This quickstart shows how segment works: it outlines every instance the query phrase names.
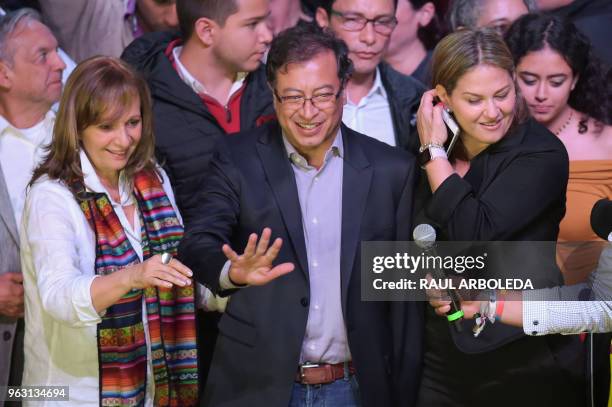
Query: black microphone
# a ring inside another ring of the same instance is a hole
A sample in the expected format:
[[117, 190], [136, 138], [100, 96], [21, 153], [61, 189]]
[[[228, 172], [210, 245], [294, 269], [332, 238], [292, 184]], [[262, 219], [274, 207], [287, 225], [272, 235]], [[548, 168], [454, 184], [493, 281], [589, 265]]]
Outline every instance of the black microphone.
[[[433, 226], [426, 224], [418, 224], [413, 231], [413, 239], [418, 247], [422, 249], [426, 254], [433, 257], [437, 257], [436, 244], [436, 232]], [[451, 303], [450, 302], [451, 309], [446, 313], [447, 319], [458, 333], [462, 332], [462, 327], [461, 322], [463, 319], [464, 314], [460, 306], [460, 298], [455, 289], [446, 289], [446, 293], [450, 297]], [[435, 266], [436, 262], [434, 262], [434, 266], [431, 271], [435, 279], [443, 279], [447, 278], [446, 273]]]
[[591, 227], [596, 234], [603, 239], [612, 242], [612, 201], [605, 198], [596, 202], [592, 209], [590, 219]]

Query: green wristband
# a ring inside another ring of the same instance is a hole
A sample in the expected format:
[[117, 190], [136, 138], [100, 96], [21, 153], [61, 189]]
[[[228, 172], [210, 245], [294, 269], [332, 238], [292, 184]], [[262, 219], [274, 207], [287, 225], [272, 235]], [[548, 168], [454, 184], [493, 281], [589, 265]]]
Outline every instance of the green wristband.
[[464, 312], [461, 310], [459, 310], [453, 313], [454, 314], [447, 315], [447, 320], [450, 322], [452, 322], [463, 317], [464, 316]]

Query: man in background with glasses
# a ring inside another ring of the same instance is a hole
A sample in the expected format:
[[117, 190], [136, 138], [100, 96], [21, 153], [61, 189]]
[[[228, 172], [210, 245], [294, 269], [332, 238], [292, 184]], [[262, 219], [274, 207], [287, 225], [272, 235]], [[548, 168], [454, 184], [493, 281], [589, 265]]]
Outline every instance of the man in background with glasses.
[[419, 150], [419, 141], [415, 125], [415, 115], [425, 86], [411, 77], [401, 74], [382, 61], [387, 49], [391, 35], [397, 24], [395, 13], [398, 0], [322, 0], [316, 12], [315, 19], [319, 27], [328, 27], [348, 45], [350, 58], [353, 62], [355, 70], [346, 87], [347, 102], [344, 108], [343, 122], [352, 129], [393, 146], [398, 146], [415, 153]]
[[188, 226], [179, 250], [180, 258], [193, 269], [196, 280], [222, 295], [231, 295], [225, 314], [220, 318], [218, 338], [202, 405], [288, 407], [410, 406], [415, 398], [420, 375], [423, 312], [418, 302], [361, 302], [361, 242], [405, 240], [409, 239], [415, 172], [413, 156], [356, 132], [341, 124], [346, 84], [353, 69], [345, 43], [314, 25], [299, 25], [281, 33], [272, 42], [266, 69], [267, 82], [274, 96], [274, 107], [278, 120], [223, 140], [212, 160], [193, 221]]

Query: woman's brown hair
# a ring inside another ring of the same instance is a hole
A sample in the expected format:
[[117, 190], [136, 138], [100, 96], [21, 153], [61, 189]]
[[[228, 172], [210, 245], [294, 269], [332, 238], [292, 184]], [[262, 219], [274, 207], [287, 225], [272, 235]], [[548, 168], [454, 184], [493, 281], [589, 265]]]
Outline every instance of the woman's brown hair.
[[154, 139], [152, 125], [152, 112], [150, 92], [146, 83], [140, 75], [123, 61], [112, 57], [96, 56], [81, 62], [70, 75], [61, 98], [60, 105], [53, 130], [53, 139], [47, 150], [44, 160], [34, 171], [30, 185], [43, 175], [47, 175], [51, 179], [58, 179], [69, 185], [82, 180], [83, 176], [80, 162], [81, 136], [87, 127], [105, 122], [115, 123], [135, 99], [139, 98], [142, 121], [142, 136], [124, 169], [124, 173], [129, 182], [133, 180], [134, 174], [142, 170], [154, 170]]
[[[432, 82], [434, 86], [439, 85], [443, 86], [449, 95], [453, 92], [459, 79], [470, 70], [479, 65], [484, 64], [497, 67], [507, 72], [513, 79], [515, 75], [515, 67], [511, 53], [501, 36], [493, 28], [485, 28], [477, 30], [463, 29], [449, 34], [440, 41], [433, 52], [432, 61]], [[516, 101], [514, 123], [524, 121], [529, 115], [517, 85], [515, 83]]]

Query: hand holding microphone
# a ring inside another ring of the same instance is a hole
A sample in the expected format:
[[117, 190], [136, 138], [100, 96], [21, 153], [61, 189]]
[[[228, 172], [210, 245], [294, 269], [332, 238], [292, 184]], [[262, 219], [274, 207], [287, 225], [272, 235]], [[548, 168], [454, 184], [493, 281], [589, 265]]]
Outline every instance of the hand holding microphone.
[[[413, 238], [416, 244], [419, 248], [423, 249], [426, 254], [430, 256], [438, 256], [435, 248], [436, 242], [436, 233], [434, 228], [428, 224], [419, 224], [413, 231]], [[445, 305], [449, 305], [450, 309], [444, 313], [449, 323], [453, 325], [456, 332], [461, 332], [462, 330], [461, 322], [464, 316], [464, 312], [461, 308], [461, 299], [455, 289], [447, 289], [446, 293], [450, 299], [449, 302], [445, 301]], [[447, 278], [446, 274], [435, 266], [431, 271], [434, 279], [443, 279]], [[441, 301], [438, 299], [431, 299], [434, 301]]]

